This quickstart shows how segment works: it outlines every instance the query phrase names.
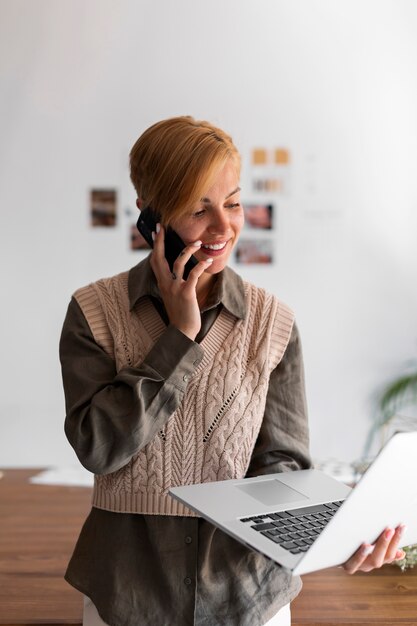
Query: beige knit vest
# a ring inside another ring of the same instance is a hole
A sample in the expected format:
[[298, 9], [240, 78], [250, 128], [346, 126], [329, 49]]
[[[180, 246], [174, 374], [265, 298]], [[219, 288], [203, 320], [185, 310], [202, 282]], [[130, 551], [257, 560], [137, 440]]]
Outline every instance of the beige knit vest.
[[[270, 373], [282, 359], [290, 337], [294, 320], [293, 312], [266, 291], [244, 282], [247, 312], [245, 320], [238, 320], [224, 308], [200, 344], [204, 352], [204, 357], [191, 377], [180, 406], [169, 418], [163, 430], [136, 454], [126, 466], [111, 474], [95, 477], [93, 505], [106, 510], [147, 514], [179, 515], [194, 516], [193, 512], [170, 497], [167, 492], [170, 486], [229, 479], [243, 478], [246, 473], [263, 418]], [[127, 283], [128, 272], [113, 277], [101, 280], [77, 291], [74, 295], [86, 318], [96, 342], [115, 360], [117, 371], [127, 366], [139, 366], [166, 327], [149, 298], [142, 298], [130, 312]]]

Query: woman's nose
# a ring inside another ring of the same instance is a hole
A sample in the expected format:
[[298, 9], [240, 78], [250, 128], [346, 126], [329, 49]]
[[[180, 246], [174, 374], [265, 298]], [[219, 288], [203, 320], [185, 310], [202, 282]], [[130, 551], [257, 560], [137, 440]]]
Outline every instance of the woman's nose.
[[228, 215], [221, 210], [213, 211], [208, 229], [211, 234], [222, 235], [227, 234], [230, 228], [230, 223], [228, 217]]

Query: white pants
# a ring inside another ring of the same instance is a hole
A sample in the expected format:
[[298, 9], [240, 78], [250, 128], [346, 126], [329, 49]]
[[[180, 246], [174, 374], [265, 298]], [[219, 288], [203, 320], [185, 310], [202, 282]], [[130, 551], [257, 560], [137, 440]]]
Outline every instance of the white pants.
[[85, 596], [84, 597], [83, 625], [84, 626], [107, 626], [105, 622], [101, 619], [95, 606], [89, 597]]
[[291, 620], [290, 603], [281, 608], [281, 610], [272, 618], [264, 626], [291, 626]]
[[[100, 617], [92, 601], [86, 596], [84, 596], [83, 626], [107, 626], [105, 622]], [[265, 626], [291, 626], [290, 604], [286, 604], [271, 620], [269, 620]]]

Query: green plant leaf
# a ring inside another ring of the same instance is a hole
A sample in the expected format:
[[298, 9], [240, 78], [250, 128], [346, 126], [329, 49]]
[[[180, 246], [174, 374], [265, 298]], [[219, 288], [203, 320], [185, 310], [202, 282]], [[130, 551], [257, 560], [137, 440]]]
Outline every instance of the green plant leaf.
[[379, 395], [376, 401], [376, 410], [374, 416], [373, 423], [368, 434], [363, 453], [364, 458], [367, 458], [376, 434], [382, 428], [397, 414], [398, 414], [406, 407], [417, 406], [417, 371], [412, 371], [401, 376], [389, 383]]
[[388, 419], [402, 408], [403, 406], [417, 402], [417, 372], [403, 376], [394, 381], [387, 387], [382, 396], [379, 403], [380, 412], [383, 417]]

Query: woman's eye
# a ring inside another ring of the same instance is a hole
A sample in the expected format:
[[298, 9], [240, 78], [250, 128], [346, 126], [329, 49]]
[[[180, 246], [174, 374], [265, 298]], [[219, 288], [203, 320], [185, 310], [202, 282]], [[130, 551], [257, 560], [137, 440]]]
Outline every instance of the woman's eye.
[[205, 209], [202, 209], [193, 213], [193, 217], [200, 217], [205, 214]]
[[232, 209], [240, 207], [240, 203], [232, 203], [234, 204], [227, 205], [227, 209], [228, 208]]

